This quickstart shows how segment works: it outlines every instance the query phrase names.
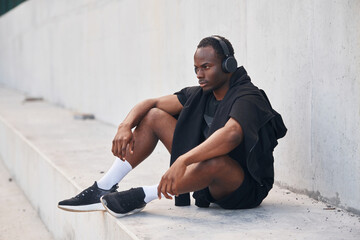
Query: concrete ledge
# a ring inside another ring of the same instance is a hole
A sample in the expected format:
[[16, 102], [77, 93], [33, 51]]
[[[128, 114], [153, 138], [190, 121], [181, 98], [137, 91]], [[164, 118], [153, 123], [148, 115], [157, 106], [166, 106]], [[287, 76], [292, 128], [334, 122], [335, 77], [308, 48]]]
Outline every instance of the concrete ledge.
[[46, 227], [40, 219], [37, 213], [24, 195], [23, 192], [12, 179], [4, 165], [0, 156], [0, 190], [1, 188], [0, 197], [0, 239], [4, 240], [8, 239], [15, 240], [20, 240], [25, 238], [23, 233], [26, 233], [26, 239], [43, 240], [53, 240], [52, 235], [48, 232]]
[[[32, 204], [47, 227], [56, 239], [169, 239], [187, 239], [191, 238], [214, 239], [236, 239], [240, 238], [253, 239], [357, 239], [360, 234], [360, 217], [340, 209], [330, 208], [325, 204], [297, 194], [275, 187], [260, 207], [250, 210], [231, 211], [212, 206], [208, 209], [200, 209], [194, 206], [178, 208], [174, 206], [172, 201], [164, 200], [151, 202], [141, 213], [120, 219], [116, 219], [106, 213], [73, 213], [62, 211], [57, 208], [58, 201], [72, 196], [98, 179], [110, 166], [114, 159], [110, 152], [112, 136], [117, 128], [94, 120], [83, 121], [74, 119], [73, 112], [54, 106], [42, 101], [36, 102], [23, 102], [24, 96], [16, 92], [0, 87], [0, 153], [7, 167]], [[169, 165], [169, 156], [162, 147], [156, 149], [149, 159], [129, 174], [120, 185], [120, 189], [155, 184]]]
[[100, 213], [92, 214], [88, 213], [78, 214], [67, 214], [57, 209], [56, 205], [58, 201], [66, 196], [73, 196], [84, 188], [79, 186], [79, 183], [70, 178], [64, 170], [57, 166], [31, 142], [28, 140], [17, 130], [0, 117], [1, 147], [1, 153], [7, 166], [15, 179], [24, 192], [42, 220], [56, 239], [139, 239], [120, 222], [105, 213]]

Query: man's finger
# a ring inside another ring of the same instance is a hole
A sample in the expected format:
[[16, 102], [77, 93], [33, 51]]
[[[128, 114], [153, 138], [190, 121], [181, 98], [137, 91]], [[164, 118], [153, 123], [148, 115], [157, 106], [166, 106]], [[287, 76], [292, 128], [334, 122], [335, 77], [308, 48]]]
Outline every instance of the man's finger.
[[161, 180], [158, 186], [157, 191], [158, 199], [161, 199], [161, 192], [162, 182]]
[[126, 153], [127, 145], [123, 144], [121, 148], [121, 152], [124, 159], [126, 159]]
[[167, 185], [167, 190], [166, 191], [169, 198], [170, 199], [172, 199], [172, 195], [174, 195], [172, 189], [173, 182], [169, 182], [171, 183]]
[[112, 142], [111, 151], [114, 155], [114, 139]]
[[121, 142], [118, 141], [117, 144], [117, 148], [116, 146], [117, 150], [117, 153], [119, 157], [119, 158], [123, 160], [123, 155], [121, 150], [122, 146]]
[[165, 183], [161, 189], [161, 193], [166, 197], [164, 198], [171, 199], [172, 199], [168, 194], [166, 190], [167, 188], [167, 183]]
[[162, 192], [167, 199], [172, 199], [172, 197], [173, 196], [169, 195], [169, 191], [171, 188], [171, 182], [169, 183], [168, 181], [165, 187], [163, 192]]
[[114, 139], [112, 145], [112, 151], [115, 156], [117, 156], [119, 154], [118, 149], [118, 140]]
[[134, 140], [130, 142], [129, 147], [129, 153], [132, 154], [133, 154], [134, 150], [135, 141]]
[[121, 149], [123, 158], [126, 159], [127, 151], [128, 150], [132, 140], [132, 138], [124, 138], [122, 142], [122, 147]]
[[175, 183], [172, 184], [171, 192], [169, 192], [170, 194], [174, 196], [178, 196], [177, 188]]
[[166, 183], [163, 183], [160, 190], [162, 194], [166, 197], [167, 196], [163, 193], [167, 191], [165, 191], [166, 189]]
[[118, 156], [117, 147], [117, 142], [114, 140], [113, 142], [112, 151], [115, 156]]

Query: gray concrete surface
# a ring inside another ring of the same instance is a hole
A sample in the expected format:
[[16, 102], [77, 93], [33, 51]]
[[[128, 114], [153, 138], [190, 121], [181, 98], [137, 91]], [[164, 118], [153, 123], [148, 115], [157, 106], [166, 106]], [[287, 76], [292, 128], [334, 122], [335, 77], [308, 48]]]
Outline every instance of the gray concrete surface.
[[[75, 120], [72, 111], [54, 106], [44, 101], [36, 102], [24, 102], [25, 95], [0, 87], [0, 154], [8, 168], [25, 193], [43, 221], [56, 239], [118, 239], [120, 235], [125, 239], [241, 239], [357, 239], [360, 235], [360, 217], [343, 210], [275, 186], [261, 206], [255, 209], [234, 211], [224, 210], [214, 206], [208, 209], [200, 209], [192, 205], [188, 207], [175, 207], [170, 200], [157, 200], [150, 203], [141, 213], [120, 219], [116, 219], [106, 213], [75, 213], [62, 211], [56, 207], [58, 201], [73, 196], [82, 189], [90, 185], [103, 174], [112, 163], [113, 158], [110, 152], [111, 141], [117, 127], [95, 121], [83, 121]], [[161, 175], [168, 167], [169, 157], [161, 148], [157, 148], [151, 157], [127, 176], [120, 184], [120, 189], [126, 189], [137, 186], [154, 184], [160, 179]]]
[[3, 240], [51, 240], [54, 239], [42, 222], [34, 209], [31, 205], [6, 168], [3, 163], [3, 161], [0, 156], [0, 231], [0, 239]]

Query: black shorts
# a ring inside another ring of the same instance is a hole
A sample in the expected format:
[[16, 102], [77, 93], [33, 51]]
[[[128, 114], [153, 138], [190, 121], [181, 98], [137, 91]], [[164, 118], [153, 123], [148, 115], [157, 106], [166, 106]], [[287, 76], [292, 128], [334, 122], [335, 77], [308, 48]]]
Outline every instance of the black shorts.
[[260, 205], [263, 200], [268, 194], [268, 193], [272, 187], [272, 182], [269, 181], [269, 183], [262, 186], [251, 177], [249, 173], [246, 170], [245, 173], [244, 180], [240, 187], [228, 196], [227, 196], [222, 199], [218, 200], [214, 200], [208, 188], [198, 191], [193, 195], [197, 202], [203, 202], [204, 200], [209, 202], [218, 204], [221, 207], [225, 209], [247, 209], [256, 207]]

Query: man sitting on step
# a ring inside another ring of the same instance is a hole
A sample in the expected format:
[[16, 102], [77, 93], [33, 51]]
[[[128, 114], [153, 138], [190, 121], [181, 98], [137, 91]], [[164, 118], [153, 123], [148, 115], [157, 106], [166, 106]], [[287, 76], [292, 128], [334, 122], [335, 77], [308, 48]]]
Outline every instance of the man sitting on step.
[[[70, 211], [87, 211], [106, 210], [114, 216], [119, 217], [140, 211], [152, 200], [164, 197], [170, 199], [175, 195], [175, 205], [181, 206], [190, 205], [190, 192], [194, 192], [195, 204], [200, 207], [209, 207], [210, 203], [214, 203], [225, 209], [236, 209], [253, 208], [259, 205], [268, 194], [274, 183], [273, 150], [277, 144], [277, 140], [287, 133], [281, 117], [271, 106], [264, 92], [253, 85], [244, 67], [237, 67], [232, 45], [226, 38], [219, 36], [212, 36], [201, 39], [194, 56], [194, 67], [199, 86], [185, 88], [175, 94], [146, 100], [136, 105], [119, 126], [112, 145], [112, 152], [117, 158], [109, 170], [102, 178], [73, 198], [59, 202], [58, 207]], [[171, 166], [163, 175], [159, 183], [152, 186], [144, 186], [120, 192], [116, 191], [118, 183], [134, 168], [147, 158], [155, 148], [159, 139], [164, 144], [171, 156]]]

